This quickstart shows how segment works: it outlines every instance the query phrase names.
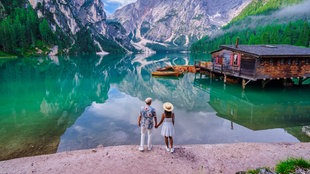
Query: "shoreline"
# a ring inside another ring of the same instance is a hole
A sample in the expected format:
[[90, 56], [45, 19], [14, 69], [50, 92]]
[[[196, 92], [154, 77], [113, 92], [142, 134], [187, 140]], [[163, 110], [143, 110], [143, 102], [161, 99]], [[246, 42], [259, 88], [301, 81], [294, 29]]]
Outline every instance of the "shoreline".
[[235, 173], [239, 171], [246, 171], [250, 169], [255, 169], [261, 167], [269, 167], [273, 169], [277, 163], [290, 157], [299, 158], [310, 159], [310, 143], [236, 143], [232, 144], [208, 144], [186, 145], [176, 145], [174, 153], [167, 152], [164, 145], [154, 145], [152, 150], [142, 152], [138, 151], [138, 145], [125, 145], [117, 146], [99, 147], [92, 149], [70, 151], [52, 154], [28, 157], [18, 158], [4, 161], [0, 161], [0, 169], [1, 173], [94, 173], [138, 173], [142, 171], [145, 173], [228, 173]]

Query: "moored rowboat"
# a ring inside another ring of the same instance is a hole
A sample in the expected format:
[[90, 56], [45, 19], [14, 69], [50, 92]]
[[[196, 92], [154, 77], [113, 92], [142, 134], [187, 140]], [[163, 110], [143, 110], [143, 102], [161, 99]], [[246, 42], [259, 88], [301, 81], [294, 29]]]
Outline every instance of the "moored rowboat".
[[176, 76], [177, 77], [182, 74], [182, 72], [174, 71], [155, 71], [151, 73], [153, 74], [151, 75], [156, 76]]

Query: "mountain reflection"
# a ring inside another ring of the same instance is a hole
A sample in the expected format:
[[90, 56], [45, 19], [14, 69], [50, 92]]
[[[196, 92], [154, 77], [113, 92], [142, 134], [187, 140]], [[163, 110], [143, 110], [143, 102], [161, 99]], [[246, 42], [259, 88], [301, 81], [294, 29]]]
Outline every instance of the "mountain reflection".
[[[290, 109], [282, 103], [273, 104], [271, 99], [261, 100], [261, 91], [248, 92], [242, 97], [241, 91], [234, 92], [227, 87], [224, 91], [222, 85], [210, 84], [208, 80], [197, 81], [195, 74], [188, 73], [179, 78], [157, 78], [151, 76], [151, 72], [158, 68], [170, 65], [178, 65], [193, 64], [196, 58], [186, 54], [157, 54], [151, 55], [142, 54], [138, 55], [109, 55], [102, 57], [96, 56], [56, 57], [25, 58], [6, 61], [2, 60], [0, 66], [0, 107], [0, 160], [26, 156], [53, 153], [62, 151], [97, 147], [100, 143], [105, 146], [129, 144], [139, 144], [140, 130], [137, 125], [137, 119], [140, 107], [144, 105], [144, 99], [151, 96], [154, 100], [153, 105], [157, 110], [158, 120], [163, 112], [162, 104], [168, 100], [175, 105], [176, 123], [176, 134], [175, 141], [176, 145], [189, 144], [213, 143], [252, 142], [297, 142], [302, 140], [295, 133], [295, 127], [309, 124], [309, 120], [305, 114], [309, 109], [309, 95], [304, 98], [297, 98], [292, 105], [292, 112], [284, 111], [292, 114], [289, 120], [287, 115], [277, 114], [273, 116], [266, 113], [276, 113], [281, 109]], [[165, 144], [158, 128], [154, 132], [153, 144]], [[293, 113], [299, 113], [298, 121], [294, 122]], [[273, 99], [288, 93], [283, 93]], [[244, 96], [248, 98], [244, 103]], [[305, 137], [302, 141], [309, 141]], [[201, 59], [205, 57], [197, 56]], [[260, 120], [268, 120], [264, 122]]]
[[[107, 93], [110, 87], [109, 85], [110, 81], [116, 82], [121, 78], [122, 70], [115, 71], [115, 66], [119, 63], [124, 64], [125, 56], [123, 59], [113, 56], [103, 60], [98, 57], [52, 57], [30, 58], [24, 58], [7, 61], [1, 64], [0, 69], [0, 90], [1, 94], [0, 99], [1, 108], [0, 115], [0, 160], [9, 159], [18, 157], [50, 153], [55, 153], [61, 136], [67, 128], [71, 126], [84, 110], [86, 106], [89, 106], [93, 101], [104, 102], [107, 98]], [[113, 73], [117, 72], [118, 78], [110, 79], [110, 74], [112, 68]]]

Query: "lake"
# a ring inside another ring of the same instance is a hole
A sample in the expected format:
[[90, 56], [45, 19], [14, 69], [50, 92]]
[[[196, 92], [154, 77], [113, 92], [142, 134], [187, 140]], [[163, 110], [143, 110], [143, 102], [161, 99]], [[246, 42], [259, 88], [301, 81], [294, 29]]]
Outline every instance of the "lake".
[[[140, 140], [140, 130], [136, 123], [140, 107], [144, 105], [144, 100], [147, 96], [153, 98], [152, 106], [156, 108], [159, 120], [163, 111], [162, 104], [168, 101], [174, 104], [176, 119], [175, 126], [176, 132], [174, 140], [175, 145], [251, 142], [309, 142], [310, 138], [302, 132], [302, 127], [310, 125], [310, 86], [285, 88], [268, 88], [248, 87], [243, 91], [240, 84], [225, 84], [221, 81], [197, 74], [187, 73], [178, 78], [166, 78], [152, 77], [150, 73], [158, 68], [170, 65], [193, 65], [195, 60], [208, 60], [211, 55], [169, 54], [139, 55], [78, 56], [5, 59], [0, 59], [0, 161], [20, 157], [54, 153], [73, 150], [93, 148], [99, 145], [107, 146], [118, 145], [138, 145]], [[160, 134], [160, 128], [154, 130], [153, 144], [164, 145], [164, 141]]]

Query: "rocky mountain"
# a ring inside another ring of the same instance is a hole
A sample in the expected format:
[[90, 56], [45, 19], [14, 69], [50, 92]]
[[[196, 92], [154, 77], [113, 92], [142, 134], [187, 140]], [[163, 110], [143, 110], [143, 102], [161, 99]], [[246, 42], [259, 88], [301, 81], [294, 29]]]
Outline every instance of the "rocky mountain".
[[[86, 51], [91, 46], [97, 52], [103, 53], [108, 52], [128, 52], [135, 51], [135, 48], [130, 43], [130, 39], [126, 35], [125, 29], [118, 23], [114, 21], [110, 23], [107, 19], [104, 10], [104, 3], [100, 0], [29, 0], [30, 4], [36, 9], [39, 17], [47, 19], [53, 31], [57, 33], [59, 39], [66, 39], [67, 47], [68, 50], [76, 48], [76, 50], [80, 50], [84, 48], [77, 49], [76, 47], [85, 47]], [[87, 44], [83, 45], [84, 40]]]
[[140, 47], [140, 49], [146, 49], [145, 46], [154, 49], [172, 47], [180, 49], [188, 47], [192, 42], [196, 41], [206, 35], [209, 35], [229, 22], [234, 17], [240, 13], [242, 9], [246, 7], [251, 1], [251, 0], [190, 0], [181, 0], [177, 1], [173, 0], [137, 0], [137, 2], [128, 5], [116, 11], [116, 12], [110, 17], [120, 22], [126, 30], [126, 34], [135, 42], [136, 47]]

